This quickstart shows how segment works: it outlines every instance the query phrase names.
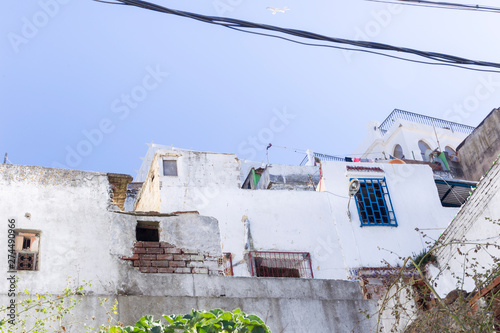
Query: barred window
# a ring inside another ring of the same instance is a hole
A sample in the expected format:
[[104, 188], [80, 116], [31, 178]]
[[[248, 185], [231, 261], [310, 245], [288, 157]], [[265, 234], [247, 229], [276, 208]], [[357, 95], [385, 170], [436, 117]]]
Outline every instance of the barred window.
[[40, 234], [37, 232], [25, 231], [21, 231], [17, 230], [15, 234], [15, 249], [16, 255], [15, 264], [16, 270], [38, 270], [38, 254], [39, 250]]
[[283, 277], [306, 278], [313, 278], [310, 254], [306, 252], [283, 252], [249, 251], [249, 258], [252, 276], [263, 277]]
[[385, 183], [385, 178], [381, 179], [373, 178], [360, 178], [360, 188], [355, 197], [359, 215], [361, 226], [397, 226], [397, 222], [392, 205], [388, 189]]

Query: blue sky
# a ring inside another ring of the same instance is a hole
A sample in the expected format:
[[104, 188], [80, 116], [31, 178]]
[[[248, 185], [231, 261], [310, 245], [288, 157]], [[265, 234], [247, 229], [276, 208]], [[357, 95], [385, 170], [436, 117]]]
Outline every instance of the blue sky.
[[[6, 0], [0, 4], [0, 98], [2, 109], [0, 132], [0, 156], [7, 152], [10, 161], [15, 164], [64, 167], [83, 170], [135, 174], [150, 142], [195, 150], [234, 153], [242, 158], [265, 161], [265, 145], [270, 142], [276, 146], [269, 150], [271, 163], [299, 163], [303, 155], [277, 146], [304, 149], [310, 148], [318, 152], [344, 156], [353, 151], [365, 135], [367, 123], [372, 120], [382, 121], [395, 108], [452, 120], [475, 126], [493, 109], [500, 106], [500, 75], [405, 62], [373, 55], [300, 45], [276, 39], [242, 33], [192, 20], [126, 6], [109, 5], [88, 0], [50, 0], [30, 1]], [[181, 2], [160, 0], [155, 3], [173, 8], [211, 15], [219, 15], [320, 33], [334, 37], [366, 40], [496, 62], [500, 59], [500, 44], [496, 42], [500, 24], [497, 14], [389, 5], [364, 1], [228, 0], [185, 1]], [[285, 13], [271, 14], [267, 6], [291, 8]], [[482, 1], [483, 5], [495, 5], [495, 1]]]

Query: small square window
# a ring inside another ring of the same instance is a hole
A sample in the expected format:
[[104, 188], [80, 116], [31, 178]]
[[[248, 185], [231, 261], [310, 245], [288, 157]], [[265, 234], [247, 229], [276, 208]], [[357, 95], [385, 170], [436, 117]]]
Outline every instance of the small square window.
[[397, 226], [397, 223], [387, 187], [385, 183], [385, 179], [367, 178], [360, 178], [360, 188], [355, 197], [359, 215], [361, 226]]
[[21, 231], [19, 230], [15, 232], [15, 256], [16, 254], [15, 264], [16, 270], [38, 270], [38, 254], [39, 250], [40, 234], [36, 232], [26, 231]]
[[137, 222], [136, 231], [136, 241], [140, 241], [159, 242], [159, 223], [157, 222], [147, 222], [139, 221]]
[[177, 161], [175, 160], [163, 160], [163, 175], [166, 176], [178, 176], [177, 169]]

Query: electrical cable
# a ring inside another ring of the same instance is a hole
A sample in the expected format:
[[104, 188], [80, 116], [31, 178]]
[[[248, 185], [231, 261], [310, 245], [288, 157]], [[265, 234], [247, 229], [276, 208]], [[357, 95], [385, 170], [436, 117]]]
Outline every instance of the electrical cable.
[[[93, 0], [109, 4], [116, 4], [133, 6], [160, 12], [189, 18], [207, 23], [218, 25], [238, 31], [282, 39], [296, 43], [311, 46], [319, 46], [370, 53], [397, 59], [407, 61], [432, 65], [442, 65], [477, 71], [500, 73], [500, 70], [482, 69], [468, 66], [474, 66], [496, 68], [500, 68], [500, 63], [473, 60], [456, 56], [441, 53], [424, 51], [403, 47], [399, 47], [381, 43], [365, 41], [358, 41], [326, 36], [319, 34], [306, 31], [263, 24], [231, 18], [210, 16], [166, 8], [158, 5], [141, 0], [115, 0], [115, 2], [103, 0]], [[243, 29], [259, 29], [281, 33], [297, 37], [339, 44], [345, 44], [353, 46], [360, 47], [361, 49], [343, 47], [332, 45], [306, 43], [279, 36], [253, 31], [248, 31]], [[401, 52], [433, 60], [433, 62], [423, 61], [407, 58], [400, 57], [380, 52], [372, 51], [366, 49], [375, 49], [380, 51]]]
[[498, 13], [500, 12], [500, 8], [496, 7], [483, 6], [479, 5], [472, 5], [456, 3], [443, 2], [439, 2], [423, 0], [396, 0], [392, 1], [376, 0], [365, 0], [365, 1], [385, 3], [396, 4], [396, 3], [405, 5], [414, 6], [426, 7], [431, 8], [437, 8], [459, 10], [480, 11]]

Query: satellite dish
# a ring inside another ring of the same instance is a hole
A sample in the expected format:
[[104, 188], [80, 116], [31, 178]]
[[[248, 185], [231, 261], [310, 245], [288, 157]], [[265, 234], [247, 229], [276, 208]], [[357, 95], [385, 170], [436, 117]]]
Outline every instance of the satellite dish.
[[351, 197], [353, 196], [359, 191], [360, 187], [360, 181], [357, 179], [352, 179], [349, 183], [349, 194]]

